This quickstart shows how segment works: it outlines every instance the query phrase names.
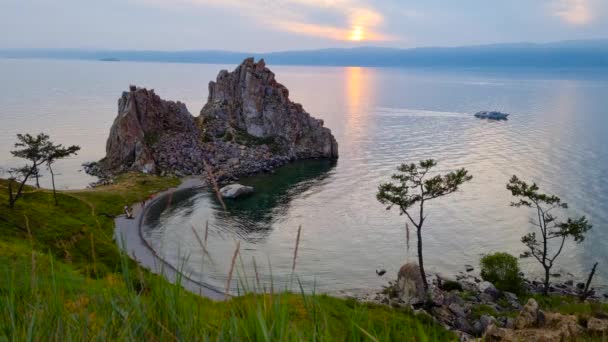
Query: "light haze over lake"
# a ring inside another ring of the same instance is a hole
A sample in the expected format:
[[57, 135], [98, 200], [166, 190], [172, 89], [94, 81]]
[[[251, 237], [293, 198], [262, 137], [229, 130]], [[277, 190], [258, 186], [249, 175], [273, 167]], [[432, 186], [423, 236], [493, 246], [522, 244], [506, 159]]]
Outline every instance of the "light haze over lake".
[[[438, 159], [441, 172], [465, 166], [474, 177], [460, 192], [430, 204], [424, 235], [425, 264], [429, 270], [453, 273], [469, 263], [477, 267], [481, 253], [505, 251], [518, 255], [525, 250], [519, 238], [531, 229], [528, 210], [508, 207], [511, 197], [504, 186], [512, 174], [538, 182], [543, 190], [556, 194], [570, 204], [570, 214], [585, 214], [595, 226], [579, 249], [570, 241], [557, 263], [581, 278], [596, 260], [600, 263], [598, 283], [606, 284], [608, 259], [608, 73], [604, 70], [435, 70], [270, 66], [279, 81], [289, 88], [292, 101], [300, 102], [309, 113], [324, 120], [338, 140], [341, 155], [336, 165], [297, 164], [275, 174], [241, 180], [258, 186], [258, 192], [244, 203], [235, 203], [229, 216], [220, 212], [213, 198], [204, 191], [191, 191], [179, 194], [168, 210], [153, 211], [146, 236], [171, 263], [180, 264], [179, 256], [189, 256], [185, 269], [197, 279], [201, 268], [200, 248], [193, 237], [191, 224], [200, 230], [208, 219], [211, 227], [209, 249], [215, 263], [205, 264], [206, 282], [222, 286], [236, 239], [242, 240], [241, 249], [246, 265], [254, 255], [259, 264], [265, 265], [270, 257], [275, 280], [282, 282], [288, 277], [298, 225], [303, 225], [297, 269], [304, 283], [324, 291], [382, 286], [388, 279], [376, 277], [374, 270], [383, 266], [393, 277], [403, 261], [415, 259], [415, 240], [413, 230], [410, 253], [405, 252], [405, 219], [394, 210], [388, 212], [374, 199], [379, 182], [387, 180], [398, 164], [429, 158]], [[80, 145], [82, 149], [77, 157], [57, 163], [59, 188], [84, 188], [93, 179], [78, 171], [82, 162], [100, 159], [105, 153], [105, 142], [116, 113], [118, 96], [131, 84], [154, 89], [163, 99], [183, 101], [196, 116], [207, 99], [207, 85], [221, 69], [234, 69], [223, 65], [34, 60], [0, 60], [0, 166], [16, 165], [9, 153], [17, 133], [48, 132], [55, 142]], [[500, 110], [511, 114], [509, 122], [493, 122], [474, 119], [471, 114], [480, 110]], [[534, 271], [532, 260], [522, 260], [525, 269]], [[48, 186], [50, 177], [43, 177], [42, 184]]]

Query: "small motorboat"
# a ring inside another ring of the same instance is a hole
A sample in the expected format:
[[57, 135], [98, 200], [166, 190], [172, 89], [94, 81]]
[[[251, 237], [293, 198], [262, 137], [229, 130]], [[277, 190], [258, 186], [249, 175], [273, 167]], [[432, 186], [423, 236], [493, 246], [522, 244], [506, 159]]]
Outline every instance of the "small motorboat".
[[496, 111], [482, 111], [475, 113], [474, 116], [481, 119], [498, 120], [507, 120], [509, 115], [509, 114], [504, 113]]

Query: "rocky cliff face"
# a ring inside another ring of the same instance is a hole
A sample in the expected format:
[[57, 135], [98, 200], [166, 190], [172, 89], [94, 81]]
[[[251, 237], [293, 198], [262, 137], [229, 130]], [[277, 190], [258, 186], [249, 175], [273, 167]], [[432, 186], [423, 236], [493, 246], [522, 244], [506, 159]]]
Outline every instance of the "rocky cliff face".
[[212, 168], [217, 178], [225, 179], [272, 169], [295, 159], [320, 158], [338, 158], [337, 142], [328, 128], [323, 127], [323, 122], [310, 116], [300, 105], [290, 101], [287, 89], [276, 81], [273, 74], [265, 65], [263, 59], [257, 63], [251, 58], [246, 60], [232, 72], [220, 71], [216, 82], [210, 82], [208, 102], [201, 111], [200, 117], [194, 118], [183, 103], [163, 100], [151, 90], [132, 86], [128, 92], [124, 92], [118, 102], [118, 115], [112, 125], [106, 148], [106, 157], [100, 163], [86, 167], [91, 173], [110, 174], [131, 170], [153, 173], [170, 172], [178, 175], [203, 174], [205, 164]]
[[267, 68], [263, 59], [256, 63], [253, 58], [248, 58], [232, 72], [222, 70], [217, 77], [217, 81], [209, 83], [209, 94], [207, 103], [200, 112], [200, 119], [206, 129], [206, 133], [216, 138], [243, 134], [260, 139], [275, 140], [282, 148], [282, 153], [289, 157], [298, 159], [323, 157], [328, 158], [338, 158], [338, 144], [328, 128], [323, 127], [323, 121], [312, 117], [305, 111], [301, 105], [290, 101], [288, 89], [276, 81], [274, 73]]
[[150, 173], [154, 173], [163, 169], [170, 169], [178, 163], [180, 168], [189, 168], [196, 172], [201, 168], [197, 166], [202, 163], [202, 153], [199, 146], [200, 132], [196, 125], [193, 117], [183, 103], [163, 100], [151, 90], [136, 87], [132, 86], [129, 92], [124, 92], [118, 102], [118, 114], [111, 128], [110, 133], [106, 146], [106, 158], [104, 162], [107, 168], [117, 171], [136, 170]]

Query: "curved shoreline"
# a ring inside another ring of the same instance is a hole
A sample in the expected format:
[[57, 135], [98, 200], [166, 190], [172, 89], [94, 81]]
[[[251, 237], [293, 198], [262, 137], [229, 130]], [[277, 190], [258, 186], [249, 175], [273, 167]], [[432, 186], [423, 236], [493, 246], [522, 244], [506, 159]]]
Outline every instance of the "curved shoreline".
[[191, 292], [216, 301], [226, 300], [230, 296], [212, 286], [200, 281], [195, 280], [184, 274], [157, 254], [156, 252], [145, 239], [142, 232], [143, 220], [147, 211], [151, 204], [159, 200], [165, 196], [175, 191], [185, 189], [203, 186], [205, 183], [198, 178], [191, 177], [182, 180], [182, 183], [176, 188], [172, 188], [155, 194], [153, 199], [144, 207], [140, 202], [133, 205], [134, 219], [128, 219], [123, 215], [116, 217], [115, 222], [114, 236], [120, 248], [127, 252], [128, 255], [140, 265], [154, 273], [163, 276], [169, 281], [175, 284], [179, 281], [180, 285]]

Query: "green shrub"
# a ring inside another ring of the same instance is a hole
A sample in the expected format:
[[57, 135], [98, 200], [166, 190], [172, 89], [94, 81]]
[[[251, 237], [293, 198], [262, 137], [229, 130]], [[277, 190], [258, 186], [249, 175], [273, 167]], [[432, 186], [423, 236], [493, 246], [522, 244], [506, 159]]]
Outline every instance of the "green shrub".
[[512, 292], [518, 294], [522, 292], [522, 286], [523, 280], [519, 274], [520, 272], [517, 258], [507, 253], [495, 253], [484, 256], [481, 260], [481, 277], [486, 281], [492, 282], [497, 289], [504, 291]]
[[463, 289], [462, 285], [459, 282], [451, 280], [447, 280], [442, 283], [441, 288], [445, 291], [451, 291], [453, 290], [462, 291]]

